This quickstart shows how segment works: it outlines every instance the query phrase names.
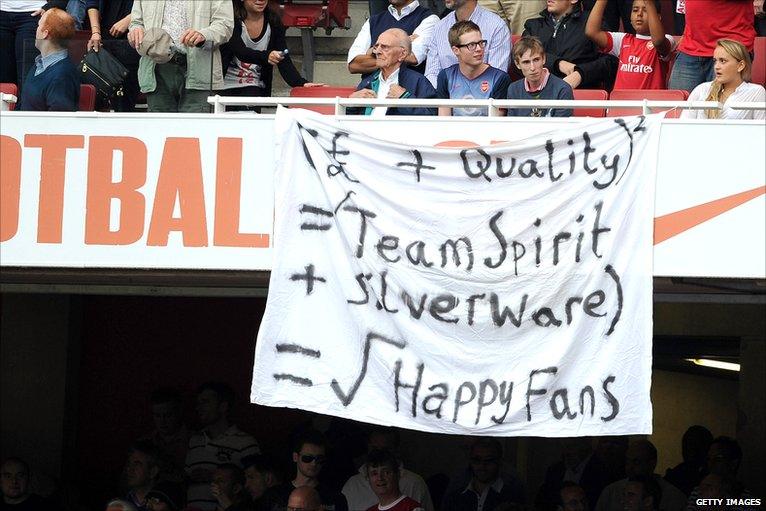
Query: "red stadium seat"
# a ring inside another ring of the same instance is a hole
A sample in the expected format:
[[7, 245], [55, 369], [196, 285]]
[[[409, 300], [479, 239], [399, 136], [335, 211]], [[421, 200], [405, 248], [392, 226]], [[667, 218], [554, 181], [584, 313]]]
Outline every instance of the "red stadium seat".
[[[18, 101], [19, 97], [18, 86], [14, 83], [8, 83], [4, 82], [0, 84], [0, 92], [16, 96]], [[9, 110], [15, 110], [15, 103], [11, 103], [7, 106]]]
[[[339, 97], [346, 98], [357, 89], [353, 87], [327, 86], [323, 87], [293, 87], [290, 92], [290, 97], [331, 98]], [[314, 105], [308, 105], [298, 107], [328, 115], [332, 115], [336, 112], [334, 106]]]
[[751, 82], [766, 86], [766, 37], [756, 37], [754, 47], [754, 58], [752, 66], [752, 75]]
[[[633, 89], [613, 90], [608, 98], [611, 100], [640, 100], [677, 101], [683, 101], [687, 100], [689, 95], [687, 91], [683, 90], [653, 90]], [[609, 108], [607, 112], [607, 116], [612, 117], [618, 117], [635, 115], [639, 115], [643, 112], [641, 108]], [[675, 109], [667, 114], [667, 118], [676, 118], [680, 116], [681, 109]]]
[[90, 84], [80, 84], [80, 95], [79, 102], [78, 111], [95, 111], [96, 95], [96, 89], [94, 85]]
[[[608, 95], [607, 91], [598, 89], [576, 89], [573, 91], [575, 100], [602, 100], [606, 101], [608, 99]], [[575, 108], [573, 111], [573, 117], [606, 117], [606, 108]]]

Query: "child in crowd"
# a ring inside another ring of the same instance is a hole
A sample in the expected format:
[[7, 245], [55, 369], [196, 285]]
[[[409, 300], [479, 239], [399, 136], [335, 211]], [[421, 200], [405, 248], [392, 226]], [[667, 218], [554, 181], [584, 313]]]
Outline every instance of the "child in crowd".
[[[507, 90], [511, 82], [509, 75], [504, 71], [493, 67], [483, 61], [487, 41], [482, 39], [482, 35], [479, 27], [476, 23], [467, 20], [455, 23], [448, 32], [448, 38], [453, 52], [458, 59], [458, 63], [440, 71], [437, 80], [437, 97], [445, 99], [505, 99]], [[461, 108], [439, 107], [438, 111], [439, 115], [472, 116], [482, 116], [487, 114], [486, 108], [471, 107]]]
[[612, 54], [618, 58], [619, 62], [614, 89], [666, 89], [670, 59], [678, 44], [673, 37], [665, 34], [659, 13], [659, 0], [634, 0], [631, 13], [631, 23], [635, 31], [635, 35], [621, 32], [609, 32], [602, 30], [602, 20], [607, 0], [597, 0], [589, 16], [586, 27], [586, 34], [603, 52]]

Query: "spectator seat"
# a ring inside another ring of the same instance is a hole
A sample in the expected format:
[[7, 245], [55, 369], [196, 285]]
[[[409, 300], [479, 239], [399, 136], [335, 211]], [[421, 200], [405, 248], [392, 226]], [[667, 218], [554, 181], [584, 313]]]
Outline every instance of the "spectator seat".
[[[686, 101], [690, 94], [684, 90], [655, 90], [633, 89], [624, 89], [622, 90], [613, 90], [610, 95], [609, 100], [639, 100], [674, 101]], [[612, 117], [620, 117], [625, 116], [640, 115], [642, 111], [641, 108], [609, 108], [607, 111], [607, 116]], [[681, 109], [677, 109], [670, 111], [667, 115], [668, 118], [676, 118], [680, 116]]]
[[[293, 87], [290, 92], [290, 97], [317, 98], [336, 98], [334, 97], [346, 98], [357, 89], [355, 87], [326, 86], [322, 87]], [[333, 105], [307, 105], [298, 107], [328, 115], [332, 115], [336, 112]]]
[[766, 86], [766, 37], [756, 37], [754, 47], [754, 57], [752, 67], [752, 77], [751, 79], [752, 83], [756, 83], [761, 85]]
[[95, 111], [96, 95], [96, 89], [94, 85], [90, 84], [80, 84], [80, 94], [78, 107], [78, 111]]
[[[19, 96], [18, 86], [14, 83], [2, 82], [4, 83], [0, 83], [0, 92], [7, 94], [13, 95], [20, 99]], [[8, 110], [15, 110], [15, 103], [10, 103], [8, 106]]]
[[[573, 92], [575, 100], [608, 100], [608, 95], [607, 91], [598, 89], [574, 89]], [[606, 108], [575, 108], [573, 111], [573, 117], [606, 117]]]

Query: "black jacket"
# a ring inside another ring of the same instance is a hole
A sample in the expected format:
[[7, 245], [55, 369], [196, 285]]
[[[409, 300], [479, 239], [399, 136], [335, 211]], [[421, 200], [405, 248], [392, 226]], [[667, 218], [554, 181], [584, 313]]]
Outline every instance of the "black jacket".
[[[259, 38], [264, 35], [267, 24], [271, 30], [270, 37], [266, 51], [253, 50], [244, 45], [242, 38], [242, 22], [235, 18], [233, 33], [228, 43], [221, 46], [221, 53], [224, 75], [234, 56], [243, 62], [258, 64], [261, 68], [261, 76], [263, 80], [266, 98], [271, 95], [274, 67], [268, 61], [268, 56], [271, 51], [281, 51], [286, 49], [285, 28], [278, 16], [267, 10], [265, 16], [263, 32], [259, 34]], [[288, 54], [278, 65], [279, 71], [285, 82], [292, 87], [301, 86], [307, 82], [296, 69]]]
[[595, 45], [585, 34], [585, 30], [588, 14], [578, 10], [564, 16], [557, 30], [552, 16], [545, 11], [541, 12], [540, 17], [526, 20], [524, 34], [534, 36], [541, 40], [546, 52], [546, 66], [552, 73], [561, 78], [565, 76], [559, 69], [558, 65], [561, 59], [575, 64], [582, 77], [582, 82], [579, 88], [602, 88], [611, 89], [616, 75], [618, 61], [614, 56], [600, 53]]

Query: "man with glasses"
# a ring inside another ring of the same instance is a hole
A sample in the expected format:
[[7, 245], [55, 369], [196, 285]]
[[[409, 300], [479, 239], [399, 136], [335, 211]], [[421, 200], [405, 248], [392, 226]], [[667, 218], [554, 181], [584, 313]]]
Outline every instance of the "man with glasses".
[[[437, 97], [445, 99], [505, 99], [511, 81], [509, 75], [505, 71], [494, 68], [483, 61], [487, 40], [483, 39], [478, 25], [471, 21], [459, 21], [449, 30], [449, 38], [453, 53], [457, 56], [458, 63], [440, 71], [437, 80]], [[470, 116], [487, 116], [487, 108], [472, 107], [462, 108], [438, 107], [439, 115]]]
[[276, 486], [267, 491], [265, 497], [267, 509], [282, 509], [286, 506], [290, 508], [289, 503], [291, 494], [298, 488], [308, 487], [314, 489], [320, 496], [322, 508], [327, 511], [348, 511], [347, 501], [343, 496], [320, 483], [319, 477], [326, 460], [326, 442], [322, 434], [318, 431], [308, 430], [296, 442], [292, 457], [296, 467], [296, 475], [292, 480]]
[[444, 511], [492, 511], [501, 506], [507, 509], [515, 505], [524, 506], [524, 489], [518, 481], [505, 481], [500, 475], [500, 468], [502, 460], [502, 446], [498, 440], [491, 438], [479, 438], [472, 446], [469, 455], [471, 478], [467, 486], [448, 495], [443, 506]]
[[476, 0], [446, 0], [446, 7], [454, 10], [438, 22], [435, 28], [427, 51], [426, 77], [436, 87], [439, 72], [457, 63], [457, 58], [452, 49], [448, 34], [452, 26], [459, 21], [470, 20], [480, 27], [481, 32], [487, 41], [483, 61], [498, 69], [508, 70], [511, 47], [511, 36], [507, 24], [496, 14], [478, 5]]
[[[514, 48], [514, 61], [525, 77], [512, 83], [508, 89], [507, 94], [507, 99], [526, 100], [535, 100], [539, 99], [552, 100], [573, 100], [573, 89], [568, 83], [554, 75], [545, 67], [546, 55], [544, 48], [540, 41], [535, 37], [525, 36], [518, 41]], [[563, 108], [508, 108], [507, 116], [546, 117], [567, 117], [572, 115], [572, 110]]]
[[[362, 79], [355, 92], [351, 94], [349, 98], [384, 98], [395, 99], [418, 98], [436, 98], [436, 92], [427, 79], [421, 74], [402, 65], [406, 58], [411, 52], [411, 42], [406, 32], [400, 29], [394, 28], [383, 32], [378, 38], [374, 48], [378, 70]], [[349, 109], [349, 114], [360, 114], [376, 116], [395, 115], [433, 115], [437, 112], [432, 108], [392, 107], [369, 107], [365, 108]]]

